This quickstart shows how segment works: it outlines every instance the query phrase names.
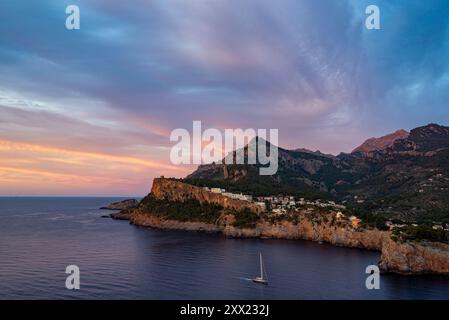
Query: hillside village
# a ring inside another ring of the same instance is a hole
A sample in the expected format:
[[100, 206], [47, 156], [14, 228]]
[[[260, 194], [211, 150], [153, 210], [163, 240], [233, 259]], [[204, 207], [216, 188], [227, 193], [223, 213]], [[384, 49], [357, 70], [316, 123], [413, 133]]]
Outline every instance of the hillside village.
[[335, 214], [336, 219], [340, 220], [345, 219], [349, 220], [351, 224], [354, 228], [358, 228], [363, 220], [355, 216], [345, 217], [347, 216], [341, 212], [347, 208], [344, 205], [335, 203], [334, 201], [327, 201], [319, 200], [309, 201], [305, 199], [292, 196], [276, 196], [254, 197], [250, 195], [239, 193], [226, 192], [226, 190], [221, 188], [215, 188], [203, 187], [203, 190], [213, 193], [222, 195], [231, 198], [251, 202], [261, 207], [263, 211], [278, 217], [286, 215], [297, 210], [305, 210], [311, 212], [315, 209], [323, 208], [327, 209]]
[[[336, 203], [335, 201], [316, 199], [318, 200], [307, 200], [304, 198], [292, 196], [264, 196], [254, 197], [250, 195], [239, 193], [228, 192], [224, 189], [215, 187], [211, 188], [207, 187], [203, 187], [203, 190], [228, 197], [232, 199], [236, 199], [253, 203], [261, 207], [263, 211], [274, 217], [279, 217], [286, 216], [290, 213], [301, 210], [305, 210], [307, 212], [311, 212], [318, 209], [326, 209], [330, 212], [334, 213], [337, 220], [347, 220], [353, 228], [359, 228], [363, 221], [360, 217], [353, 215], [346, 216], [343, 212], [348, 208], [345, 205]], [[407, 224], [396, 221], [387, 220], [385, 224], [387, 229], [391, 230], [400, 229], [407, 227]], [[449, 231], [449, 225], [435, 224], [432, 227], [433, 230], [440, 230]], [[356, 196], [355, 199], [357, 203], [363, 203], [363, 200]], [[419, 225], [417, 224], [411, 224], [411, 226], [416, 227]]]

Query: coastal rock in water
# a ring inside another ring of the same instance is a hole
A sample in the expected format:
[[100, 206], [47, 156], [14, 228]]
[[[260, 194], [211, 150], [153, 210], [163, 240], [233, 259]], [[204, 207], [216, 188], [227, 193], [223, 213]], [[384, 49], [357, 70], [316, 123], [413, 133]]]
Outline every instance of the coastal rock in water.
[[382, 254], [379, 266], [383, 272], [393, 272], [405, 274], [415, 274], [436, 273], [449, 275], [449, 245], [441, 243], [431, 242], [425, 242], [419, 243], [411, 242], [399, 243], [390, 239], [384, 242], [382, 249]]
[[135, 208], [139, 203], [139, 201], [135, 199], [128, 199], [121, 201], [112, 203], [106, 206], [100, 208], [100, 209], [113, 210], [129, 210]]
[[131, 213], [129, 212], [126, 212], [122, 213], [116, 213], [110, 214], [110, 216], [112, 219], [119, 220], [130, 220], [131, 216]]

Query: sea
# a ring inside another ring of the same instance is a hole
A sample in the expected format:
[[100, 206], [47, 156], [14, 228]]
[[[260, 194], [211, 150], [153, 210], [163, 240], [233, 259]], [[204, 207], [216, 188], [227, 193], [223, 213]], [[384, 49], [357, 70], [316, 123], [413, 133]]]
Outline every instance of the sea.
[[[389, 274], [380, 274], [380, 289], [368, 289], [366, 268], [370, 265], [376, 265], [380, 257], [380, 252], [340, 247], [299, 240], [253, 239], [237, 239], [227, 238], [222, 235], [183, 231], [158, 230], [133, 226], [126, 221], [118, 221], [102, 217], [112, 212], [98, 208], [123, 198], [67, 197], [0, 197], [0, 299], [243, 299], [439, 299], [449, 299], [449, 277], [432, 275], [422, 276], [408, 276]], [[74, 265], [79, 269], [80, 289], [71, 290], [66, 287], [67, 267]], [[251, 279], [259, 274], [259, 257], [261, 253], [269, 280], [268, 285], [254, 283]]]

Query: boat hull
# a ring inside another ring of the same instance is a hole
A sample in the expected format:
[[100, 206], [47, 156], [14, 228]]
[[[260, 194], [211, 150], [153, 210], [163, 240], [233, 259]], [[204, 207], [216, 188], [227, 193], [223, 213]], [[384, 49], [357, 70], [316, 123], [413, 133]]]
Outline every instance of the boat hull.
[[253, 282], [262, 284], [267, 285], [268, 285], [268, 281], [263, 279], [259, 279], [255, 278], [257, 279], [252, 279]]

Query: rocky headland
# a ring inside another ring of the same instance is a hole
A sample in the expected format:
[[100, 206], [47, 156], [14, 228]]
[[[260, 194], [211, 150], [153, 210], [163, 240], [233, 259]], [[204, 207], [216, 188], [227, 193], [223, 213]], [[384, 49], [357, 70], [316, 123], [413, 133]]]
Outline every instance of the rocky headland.
[[[123, 213], [116, 219], [129, 219], [132, 224], [139, 226], [155, 228], [209, 232], [217, 232], [229, 237], [249, 237], [291, 239], [300, 239], [328, 243], [334, 245], [380, 251], [381, 255], [379, 266], [382, 271], [404, 274], [424, 274], [428, 273], [449, 275], [449, 245], [436, 242], [419, 242], [392, 240], [392, 231], [382, 231], [375, 228], [354, 228], [345, 218], [337, 218], [334, 212], [315, 212], [308, 210], [300, 210], [287, 217], [270, 216], [259, 206], [252, 202], [229, 198], [221, 194], [213, 193], [202, 188], [171, 179], [156, 178], [153, 183], [151, 193], [136, 207]], [[196, 210], [185, 210], [186, 203], [207, 212], [208, 216], [189, 213]]]
[[135, 199], [125, 199], [127, 200], [118, 201], [102, 207], [99, 209], [106, 210], [110, 210], [121, 211], [117, 213], [112, 213], [108, 215], [104, 215], [101, 217], [106, 218], [112, 218], [118, 220], [129, 220], [131, 216], [131, 210], [135, 209], [139, 205], [139, 201]]
[[118, 201], [102, 207], [99, 209], [110, 210], [127, 210], [135, 208], [139, 203], [139, 201], [135, 199], [125, 199], [127, 200]]

